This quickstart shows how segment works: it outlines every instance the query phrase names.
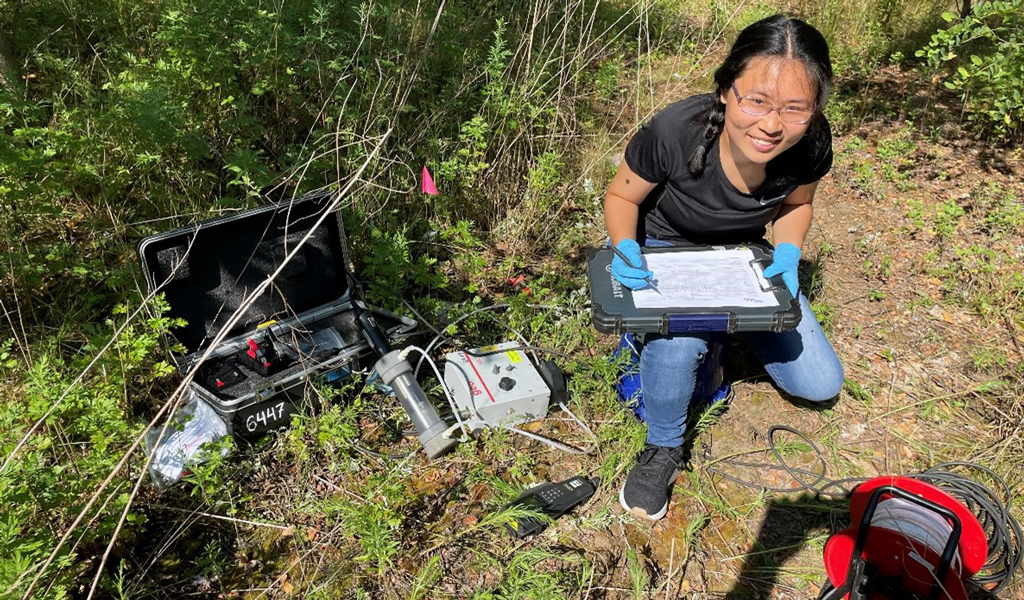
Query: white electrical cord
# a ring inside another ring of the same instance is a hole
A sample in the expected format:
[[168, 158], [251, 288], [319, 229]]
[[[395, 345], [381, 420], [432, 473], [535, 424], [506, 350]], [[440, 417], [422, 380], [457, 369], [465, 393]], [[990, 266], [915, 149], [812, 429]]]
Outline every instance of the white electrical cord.
[[417, 346], [406, 346], [400, 353], [401, 358], [406, 359], [411, 351], [419, 352], [422, 356], [421, 361], [425, 360], [431, 367], [440, 383], [453, 414], [458, 424], [450, 428], [444, 432], [443, 436], [448, 439], [453, 439], [451, 436], [456, 429], [461, 430], [463, 434], [461, 438], [454, 438], [461, 443], [470, 440], [468, 428], [460, 417], [458, 409], [444, 380], [435, 362], [429, 355], [427, 351]]
[[572, 455], [584, 455], [593, 453], [598, 448], [598, 441], [596, 435], [577, 417], [568, 408], [565, 403], [559, 402], [558, 404], [587, 434], [593, 442], [590, 448], [582, 450], [572, 447], [547, 437], [522, 430], [510, 425], [504, 425], [499, 428], [508, 430], [545, 444]]
[[[445, 327], [450, 327], [459, 323], [477, 314], [501, 308], [508, 308], [512, 305], [506, 304], [496, 304], [479, 308], [461, 316]], [[518, 331], [505, 323], [497, 321], [507, 329], [508, 329], [522, 341], [524, 348], [531, 348], [528, 340]], [[443, 338], [448, 337], [442, 332], [435, 336], [427, 346], [427, 352], [432, 351], [435, 345]], [[534, 308], [559, 309], [562, 307], [553, 306], [535, 305], [527, 305]], [[534, 357], [535, 362], [540, 362], [535, 350], [529, 350]], [[415, 367], [415, 372], [418, 372], [420, 364], [419, 361]], [[492, 318], [496, 319], [492, 314]]]

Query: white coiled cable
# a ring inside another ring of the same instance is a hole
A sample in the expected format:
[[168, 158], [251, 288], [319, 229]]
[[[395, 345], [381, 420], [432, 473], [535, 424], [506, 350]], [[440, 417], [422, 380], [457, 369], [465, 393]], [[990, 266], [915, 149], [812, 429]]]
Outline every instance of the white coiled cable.
[[[926, 509], [908, 500], [892, 497], [879, 502], [870, 523], [871, 527], [885, 529], [895, 532], [921, 544], [934, 552], [937, 556], [941, 556], [953, 528], [945, 518], [936, 512]], [[950, 567], [956, 573], [961, 573], [961, 562], [959, 548], [954, 554]], [[938, 567], [928, 562], [915, 552], [907, 555], [928, 567], [933, 571]]]

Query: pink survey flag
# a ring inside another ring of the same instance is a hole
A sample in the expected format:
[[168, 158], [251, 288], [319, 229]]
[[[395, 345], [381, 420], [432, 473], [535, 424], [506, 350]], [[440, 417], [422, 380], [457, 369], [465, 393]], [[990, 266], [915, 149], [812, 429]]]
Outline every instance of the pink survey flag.
[[422, 192], [429, 195], [440, 195], [429, 172], [425, 165], [422, 172]]

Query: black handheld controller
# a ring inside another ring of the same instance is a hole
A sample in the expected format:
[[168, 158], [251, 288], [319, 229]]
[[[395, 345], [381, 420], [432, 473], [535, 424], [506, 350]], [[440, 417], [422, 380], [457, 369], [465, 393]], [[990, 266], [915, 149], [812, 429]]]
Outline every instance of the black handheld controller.
[[[596, 491], [599, 480], [580, 476], [576, 476], [558, 483], [545, 483], [528, 489], [521, 493], [509, 506], [526, 506], [552, 518], [556, 519], [589, 499]], [[519, 540], [543, 530], [549, 523], [534, 517], [526, 517], [517, 520], [515, 528], [509, 527], [510, 532]]]

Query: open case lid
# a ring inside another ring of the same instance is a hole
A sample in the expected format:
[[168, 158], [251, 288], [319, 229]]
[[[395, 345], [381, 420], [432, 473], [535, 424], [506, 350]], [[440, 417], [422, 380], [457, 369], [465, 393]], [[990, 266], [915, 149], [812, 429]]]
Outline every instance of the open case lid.
[[[170, 316], [186, 319], [187, 325], [172, 332], [189, 354], [199, 351], [218, 333], [249, 294], [279, 268], [286, 255], [303, 239], [330, 204], [331, 193], [315, 193], [296, 200], [258, 208], [148, 237], [140, 242], [137, 249], [150, 293], [158, 291], [164, 294], [170, 306]], [[343, 299], [348, 295], [348, 284], [344, 269], [343, 239], [339, 214], [328, 216], [272, 283], [242, 316], [228, 338], [269, 320], [291, 317], [320, 306]]]

